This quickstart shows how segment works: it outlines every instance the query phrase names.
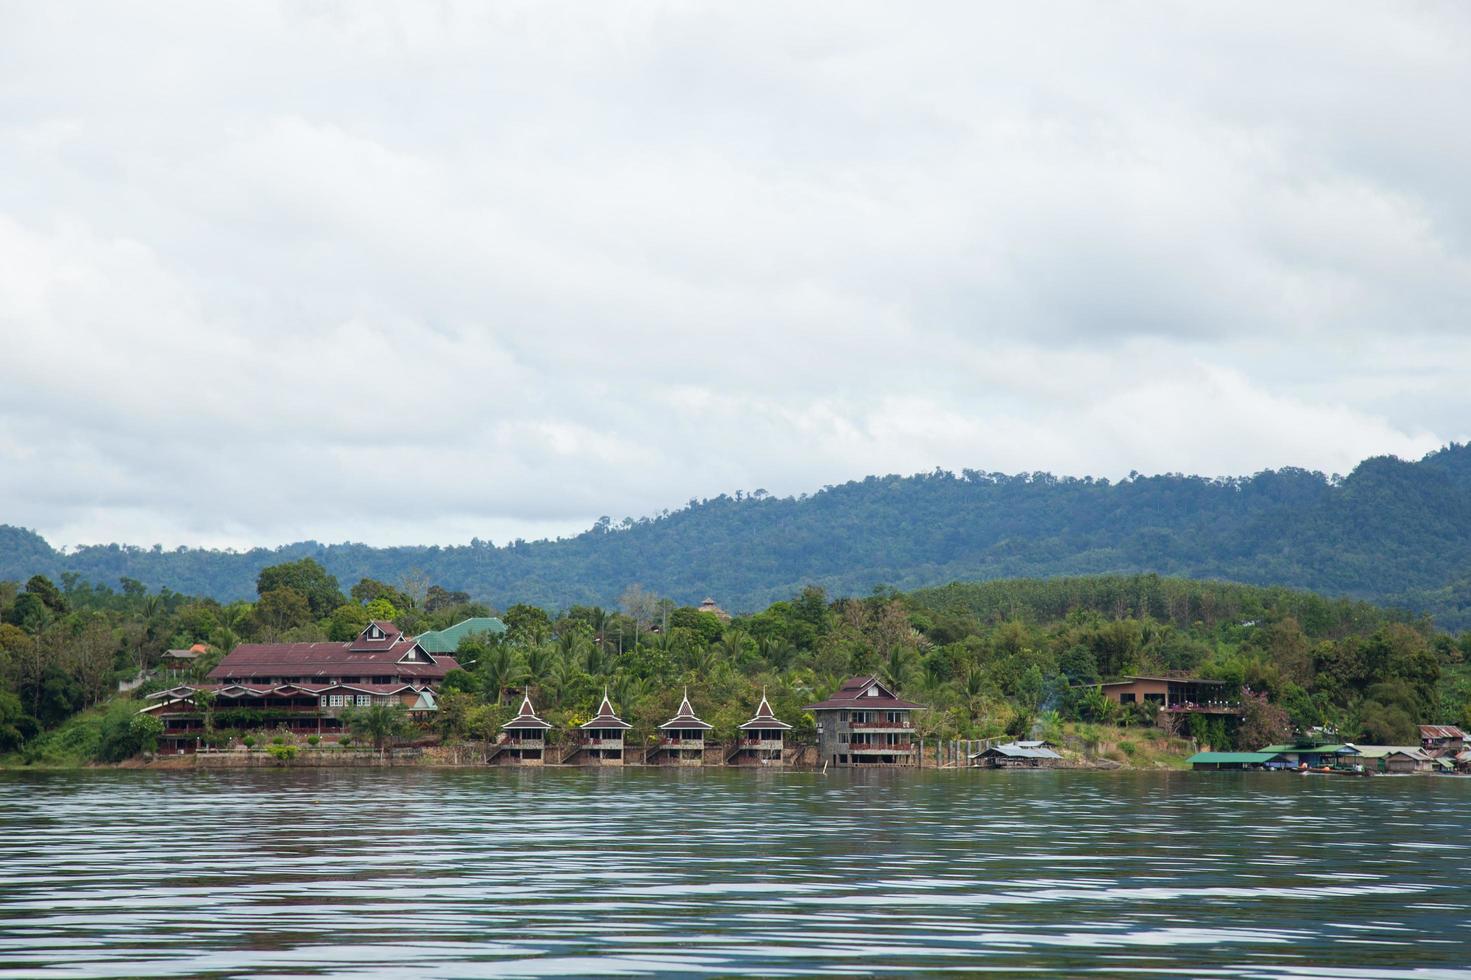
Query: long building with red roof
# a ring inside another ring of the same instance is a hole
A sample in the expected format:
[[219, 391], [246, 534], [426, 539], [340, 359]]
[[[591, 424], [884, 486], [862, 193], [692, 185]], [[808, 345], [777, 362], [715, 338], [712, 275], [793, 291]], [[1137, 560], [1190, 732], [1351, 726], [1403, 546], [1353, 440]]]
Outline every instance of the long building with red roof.
[[430, 653], [390, 622], [373, 621], [351, 641], [337, 642], [243, 644], [234, 649], [209, 673], [207, 684], [183, 684], [149, 696], [144, 712], [158, 715], [165, 728], [159, 744], [164, 752], [192, 752], [211, 729], [280, 728], [297, 735], [328, 735], [342, 732], [341, 710], [396, 702], [421, 717], [438, 709], [434, 690], [459, 663], [451, 656]]

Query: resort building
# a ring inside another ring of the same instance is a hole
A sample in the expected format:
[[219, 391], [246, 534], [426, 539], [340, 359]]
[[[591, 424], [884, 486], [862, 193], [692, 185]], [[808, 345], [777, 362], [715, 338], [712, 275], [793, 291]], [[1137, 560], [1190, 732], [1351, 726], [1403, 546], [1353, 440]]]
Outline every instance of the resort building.
[[658, 743], [645, 754], [645, 762], [662, 765], [702, 765], [704, 760], [705, 733], [713, 727], [696, 716], [689, 701], [686, 689], [675, 716], [660, 726], [660, 738]]
[[1433, 770], [1437, 768], [1437, 761], [1434, 755], [1418, 745], [1398, 746], [1366, 745], [1356, 745], [1360, 759], [1365, 768], [1371, 771], [1390, 773], [1407, 773]]
[[1228, 688], [1227, 682], [1188, 677], [1156, 676], [1130, 676], [1118, 680], [1101, 683], [1097, 686], [1110, 701], [1126, 706], [1142, 703], [1157, 705], [1159, 709], [1176, 714], [1208, 714], [1239, 715], [1242, 709], [1236, 700], [1227, 696]]
[[1362, 754], [1359, 748], [1351, 744], [1321, 744], [1305, 742], [1298, 744], [1286, 744], [1270, 745], [1259, 749], [1259, 753], [1268, 753], [1274, 757], [1267, 768], [1349, 768], [1359, 763]]
[[517, 716], [502, 726], [502, 734], [496, 743], [488, 748], [486, 758], [487, 763], [501, 765], [541, 765], [545, 762], [546, 732], [553, 726], [536, 715], [528, 694], [524, 696]]
[[594, 718], [580, 726], [578, 736], [561, 758], [560, 762], [590, 765], [624, 765], [624, 733], [632, 727], [616, 715], [606, 692]]
[[446, 674], [460, 666], [452, 656], [431, 654], [389, 622], [375, 621], [349, 642], [246, 644], [238, 646], [209, 673], [206, 684], [183, 684], [148, 696], [153, 703], [141, 710], [158, 716], [165, 727], [159, 746], [163, 752], [191, 752], [211, 730], [272, 729], [299, 735], [332, 735], [342, 731], [341, 711], [348, 708], [397, 703], [422, 719], [438, 709], [434, 691]]
[[828, 699], [805, 707], [817, 716], [819, 753], [822, 762], [836, 766], [881, 765], [892, 766], [908, 766], [918, 764], [911, 714], [922, 706], [900, 699], [874, 676], [850, 678]]
[[754, 716], [748, 721], [739, 726], [740, 734], [735, 745], [727, 756], [726, 763], [733, 765], [782, 765], [784, 760], [784, 734], [793, 727], [775, 718], [764, 692]]

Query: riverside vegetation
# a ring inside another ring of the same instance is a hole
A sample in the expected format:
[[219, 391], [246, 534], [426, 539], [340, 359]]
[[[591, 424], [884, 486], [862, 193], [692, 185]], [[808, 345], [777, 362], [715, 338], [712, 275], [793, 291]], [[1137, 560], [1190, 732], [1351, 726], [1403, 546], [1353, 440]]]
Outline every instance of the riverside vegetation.
[[[1471, 632], [1455, 636], [1403, 613], [1293, 590], [1140, 575], [964, 583], [903, 593], [882, 588], [864, 597], [834, 599], [813, 585], [754, 614], [725, 620], [630, 586], [616, 609], [575, 605], [554, 615], [527, 603], [504, 609], [505, 634], [471, 634], [459, 648], [464, 670], [451, 673], [443, 685], [434, 729], [446, 741], [493, 738], [514, 711], [514, 692], [529, 690], [546, 719], [561, 731], [586, 720], [606, 687], [638, 739], [672, 714], [684, 685], [717, 737], [730, 738], [764, 690], [797, 739], [812, 735], [812, 720], [800, 707], [833, 690], [846, 675], [875, 673], [927, 708], [915, 720], [924, 735], [947, 739], [1069, 732], [1080, 743], [1122, 742], [1143, 753], [1177, 735], [1215, 746], [1259, 746], [1313, 726], [1330, 726], [1347, 738], [1387, 744], [1414, 742], [1417, 722], [1471, 723]], [[373, 619], [389, 619], [413, 634], [493, 612], [465, 595], [411, 578], [393, 585], [363, 578], [344, 595], [337, 580], [311, 558], [262, 569], [255, 600], [224, 603], [123, 581], [120, 591], [67, 576], [59, 586], [44, 577], [0, 585], [0, 751], [9, 765], [115, 762], [153, 748], [158, 722], [138, 713], [139, 697], [182, 680], [201, 678], [238, 641], [347, 639]], [[1230, 729], [1219, 716], [1194, 720], [1195, 730], [1157, 731], [1144, 711], [1111, 704], [1088, 685], [1107, 676], [1180, 670], [1227, 681], [1245, 699], [1245, 718]], [[353, 725], [359, 744], [381, 743], [399, 724], [369, 711]], [[212, 651], [181, 673], [161, 667], [163, 650], [207, 643]], [[115, 695], [118, 681], [146, 680], [128, 695]], [[218, 739], [243, 734], [221, 716]]]

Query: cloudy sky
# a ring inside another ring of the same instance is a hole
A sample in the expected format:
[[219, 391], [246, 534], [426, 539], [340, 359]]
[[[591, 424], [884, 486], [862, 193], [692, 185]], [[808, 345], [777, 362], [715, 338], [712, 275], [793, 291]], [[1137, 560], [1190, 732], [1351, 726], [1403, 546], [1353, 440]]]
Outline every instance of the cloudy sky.
[[868, 474], [958, 468], [1119, 476], [1133, 470], [1238, 474], [1286, 464], [1346, 473], [1367, 454], [1418, 455], [1471, 433], [1471, 58], [1471, 6], [1461, 3], [1132, 4], [580, 3], [0, 3], [0, 522], [37, 528], [55, 543], [272, 544], [307, 537], [391, 544], [554, 535], [736, 489], [794, 493]]

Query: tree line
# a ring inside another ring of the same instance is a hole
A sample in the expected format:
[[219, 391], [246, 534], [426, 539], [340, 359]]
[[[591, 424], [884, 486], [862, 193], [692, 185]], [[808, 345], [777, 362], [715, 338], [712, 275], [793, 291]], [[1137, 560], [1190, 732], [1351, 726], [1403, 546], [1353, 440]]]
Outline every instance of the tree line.
[[[811, 736], [813, 720], [801, 707], [827, 695], [850, 675], [875, 674], [925, 708], [916, 719], [925, 734], [944, 738], [1057, 733], [1065, 724], [1150, 726], [1161, 721], [1140, 708], [1126, 710], [1100, 697], [1095, 682], [1112, 676], [1174, 672], [1219, 680], [1247, 709], [1239, 726], [1208, 718], [1180, 731], [1210, 744], [1249, 747], [1318, 727], [1363, 742], [1413, 744], [1419, 722], [1471, 723], [1471, 635], [1440, 632], [1428, 620], [1358, 602], [1284, 589], [1141, 575], [961, 583], [906, 593], [882, 587], [860, 597], [835, 597], [813, 584], [752, 614], [724, 619], [635, 585], [622, 589], [617, 605], [574, 604], [552, 613], [533, 603], [514, 603], [501, 613], [506, 632], [472, 634], [459, 645], [460, 668], [445, 680], [434, 727], [444, 739], [493, 739], [526, 692], [559, 731], [588, 720], [605, 690], [634, 730], [635, 745], [673, 715], [685, 687], [716, 738], [731, 738], [764, 693], [798, 738]], [[372, 619], [390, 619], [411, 635], [493, 612], [489, 606], [413, 575], [391, 583], [365, 577], [344, 593], [334, 575], [310, 558], [262, 568], [254, 599], [225, 603], [124, 582], [118, 591], [69, 577], [0, 583], [0, 750], [44, 758], [64, 736], [78, 753], [105, 760], [134, 752], [150, 737], [133, 697], [108, 701], [118, 682], [145, 678], [132, 697], [205, 673], [238, 642], [348, 640]], [[211, 651], [181, 675], [162, 666], [164, 650], [206, 643]], [[96, 724], [67, 727], [79, 712]]]
[[739, 491], [641, 519], [600, 519], [589, 531], [564, 540], [389, 548], [309, 542], [244, 552], [95, 545], [61, 554], [32, 532], [0, 525], [0, 579], [76, 573], [91, 582], [115, 582], [124, 577], [225, 600], [250, 598], [262, 568], [311, 556], [342, 581], [396, 581], [420, 568], [433, 580], [503, 607], [519, 601], [561, 610], [573, 605], [615, 607], [623, 586], [632, 580], [684, 604], [714, 593], [731, 609], [753, 613], [814, 583], [835, 595], [863, 594], [880, 581], [907, 590], [957, 581], [1141, 572], [1287, 586], [1367, 599], [1432, 614], [1443, 629], [1471, 628], [1471, 447], [1452, 445], [1413, 463], [1386, 457], [1366, 460], [1345, 478], [1290, 468], [1225, 479], [1169, 474], [1120, 480], [961, 471], [867, 478], [794, 498]]

